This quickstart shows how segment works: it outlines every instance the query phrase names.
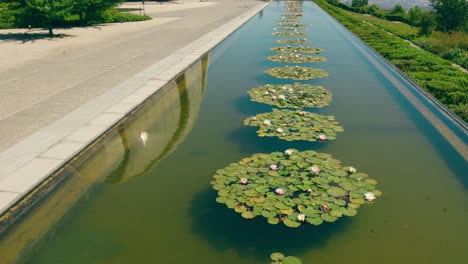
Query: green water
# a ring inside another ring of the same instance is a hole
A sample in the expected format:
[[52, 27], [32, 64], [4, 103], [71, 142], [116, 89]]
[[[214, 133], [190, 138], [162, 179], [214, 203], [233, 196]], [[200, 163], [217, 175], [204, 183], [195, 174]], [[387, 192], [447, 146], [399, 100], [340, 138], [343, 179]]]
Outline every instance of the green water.
[[[257, 138], [255, 128], [243, 126], [243, 120], [250, 115], [270, 111], [272, 107], [249, 101], [246, 91], [255, 86], [270, 83], [291, 83], [264, 74], [263, 70], [280, 65], [266, 60], [277, 39], [270, 35], [284, 9], [282, 3], [276, 1], [212, 51], [203, 61], [196, 64], [183, 76], [153, 97], [145, 107], [98, 150], [60, 189], [33, 212], [0, 245], [0, 255], [9, 256], [23, 263], [66, 264], [147, 263], [177, 264], [182, 263], [250, 264], [268, 263], [270, 253], [277, 251], [300, 257], [305, 264], [420, 263], [464, 263], [468, 258], [468, 193], [467, 162], [452, 146], [366, 57], [367, 48], [354, 46], [346, 32], [312, 3], [303, 3], [304, 13], [303, 23], [312, 24], [308, 36], [316, 47], [325, 48], [328, 62], [313, 65], [328, 70], [330, 77], [305, 82], [324, 86], [334, 94], [333, 104], [322, 109], [308, 109], [318, 113], [334, 115], [346, 130], [334, 141], [321, 143], [287, 142], [272, 138]], [[215, 201], [216, 194], [209, 184], [214, 171], [253, 153], [282, 151], [288, 148], [309, 149], [328, 153], [379, 181], [379, 188], [385, 194], [372, 205], [361, 207], [357, 216], [317, 227], [306, 226], [296, 229], [268, 225], [263, 219], [246, 220]], [[466, 149], [466, 131], [460, 130], [441, 114], [433, 112], [460, 137]], [[140, 137], [142, 131], [148, 132], [148, 140], [144, 145]], [[414, 94], [414, 89], [398, 76], [394, 76]], [[435, 109], [424, 101], [428, 109]]]

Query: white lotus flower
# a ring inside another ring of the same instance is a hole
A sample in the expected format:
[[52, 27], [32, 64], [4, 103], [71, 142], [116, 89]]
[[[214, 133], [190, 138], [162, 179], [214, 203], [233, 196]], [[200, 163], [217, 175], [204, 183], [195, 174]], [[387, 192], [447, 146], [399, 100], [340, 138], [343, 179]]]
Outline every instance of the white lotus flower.
[[265, 119], [263, 123], [268, 126], [271, 125], [271, 121], [266, 119], [266, 121]]
[[286, 86], [282, 86], [282, 89], [285, 90], [286, 90]]
[[279, 95], [278, 98], [282, 100], [285, 100], [287, 98], [283, 95]]
[[270, 93], [267, 91], [265, 91], [264, 94], [267, 95]]
[[288, 149], [284, 151], [286, 153], [284, 154], [291, 155], [294, 151], [292, 149]]
[[282, 128], [278, 128], [275, 130], [279, 133], [283, 133], [283, 129]]
[[293, 89], [291, 88], [288, 90], [291, 94], [293, 91]]
[[142, 141], [143, 145], [147, 145], [146, 144], [148, 140], [148, 136], [149, 137], [147, 132], [144, 131], [140, 133], [140, 140]]
[[374, 200], [375, 198], [376, 200], [376, 197], [374, 193], [370, 192], [367, 192], [364, 194], [366, 199], [370, 201]]
[[350, 173], [355, 173], [357, 171], [356, 168], [353, 167], [349, 167], [348, 170]]
[[304, 222], [306, 217], [305, 214], [298, 214], [297, 218], [298, 218], [299, 221]]
[[252, 117], [252, 120], [256, 120], [257, 118], [256, 117]]

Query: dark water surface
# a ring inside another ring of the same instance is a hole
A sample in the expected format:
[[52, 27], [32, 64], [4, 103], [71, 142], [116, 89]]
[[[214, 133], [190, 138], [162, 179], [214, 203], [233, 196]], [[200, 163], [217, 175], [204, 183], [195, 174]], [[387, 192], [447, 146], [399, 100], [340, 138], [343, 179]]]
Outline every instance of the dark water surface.
[[[292, 83], [287, 80], [274, 78], [262, 73], [266, 69], [280, 65], [266, 59], [277, 38], [270, 35], [284, 10], [283, 3], [273, 3], [216, 48], [205, 58], [151, 99], [153, 103], [148, 105], [110, 140], [63, 185], [0, 243], [0, 256], [9, 261], [16, 258], [20, 263], [55, 264], [159, 263], [164, 264], [195, 263], [249, 264], [268, 263], [270, 253], [277, 251], [300, 257], [306, 264], [421, 263], [432, 264], [465, 262], [468, 258], [468, 184], [467, 161], [421, 114], [367, 58], [350, 40], [350, 36], [312, 3], [303, 3], [304, 13], [303, 23], [311, 24], [309, 35], [313, 46], [327, 49], [321, 56], [326, 56], [329, 62], [312, 65], [329, 71], [329, 78], [305, 82], [323, 85], [334, 94], [331, 106], [320, 109], [307, 109], [318, 113], [334, 115], [346, 130], [333, 141], [323, 143], [289, 142], [256, 136], [255, 128], [243, 126], [243, 120], [250, 115], [270, 111], [272, 107], [249, 101], [246, 91], [255, 86], [271, 83]], [[384, 195], [373, 204], [361, 207], [357, 216], [341, 218], [337, 222], [316, 227], [306, 226], [296, 229], [268, 225], [263, 219], [246, 220], [215, 201], [216, 194], [209, 184], [214, 171], [253, 153], [281, 151], [291, 147], [326, 152], [376, 179]], [[439, 114], [434, 113], [460, 137], [466, 148], [466, 131], [460, 130]], [[148, 140], [144, 145], [140, 137], [141, 132], [148, 132]], [[414, 89], [396, 76], [409, 90]]]

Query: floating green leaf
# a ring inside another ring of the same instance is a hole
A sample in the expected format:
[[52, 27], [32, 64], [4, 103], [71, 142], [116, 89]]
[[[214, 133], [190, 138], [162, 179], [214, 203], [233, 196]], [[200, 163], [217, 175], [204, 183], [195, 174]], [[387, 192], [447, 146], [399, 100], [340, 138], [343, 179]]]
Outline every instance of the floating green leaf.
[[284, 260], [285, 256], [281, 253], [277, 252], [276, 253], [272, 253], [271, 256], [271, 260], [276, 261], [280, 261]]
[[[380, 192], [375, 189], [375, 185], [364, 184], [364, 187], [355, 187], [350, 192], [344, 186], [356, 186], [365, 181], [360, 177], [352, 177], [358, 173], [346, 166], [342, 166], [339, 160], [334, 159], [331, 155], [323, 153], [317, 153], [311, 150], [300, 152], [294, 149], [290, 149], [283, 152], [275, 152], [268, 154], [255, 154], [236, 163], [231, 164], [222, 170], [218, 170], [212, 182], [213, 186], [218, 185], [222, 182], [222, 188], [217, 192], [227, 196], [218, 196], [217, 202], [223, 203], [246, 219], [250, 219], [259, 216], [265, 218], [269, 224], [282, 223], [288, 227], [295, 228], [307, 223], [318, 226], [324, 222], [335, 222], [339, 217], [355, 215], [360, 204], [370, 204], [374, 198], [380, 196]], [[352, 199], [351, 194], [358, 197]], [[329, 176], [334, 174], [344, 176]]]
[[332, 97], [331, 93], [321, 86], [314, 86], [306, 84], [296, 83], [292, 85], [289, 84], [285, 85], [268, 85], [256, 87], [248, 91], [252, 101], [274, 105], [278, 107], [298, 108], [298, 109], [314, 107], [322, 107], [330, 104]]
[[322, 69], [294, 66], [296, 67], [289, 67], [287, 66], [283, 67], [278, 67], [272, 68], [264, 72], [275, 77], [280, 78], [284, 78], [296, 80], [307, 80], [311, 79], [327, 77], [328, 73]]
[[308, 46], [288, 46], [290, 45], [286, 46], [274, 47], [270, 49], [271, 51], [283, 53], [313, 53], [318, 54], [324, 51], [324, 49], [317, 48]]
[[302, 261], [298, 258], [293, 256], [289, 256], [284, 259], [283, 264], [302, 264]]
[[312, 63], [325, 62], [327, 58], [321, 57], [304, 55], [299, 53], [282, 53], [273, 56], [269, 56], [268, 59], [272, 61], [284, 63]]
[[277, 252], [276, 253], [272, 253], [270, 257], [273, 262], [271, 263], [274, 264], [278, 263], [287, 264], [302, 264], [302, 261], [298, 258], [294, 256], [289, 256], [285, 257], [284, 254]]
[[259, 127], [257, 134], [261, 137], [277, 137], [281, 139], [289, 141], [298, 140], [312, 141], [323, 140], [331, 140], [336, 139], [337, 132], [342, 132], [343, 128], [335, 120], [334, 116], [325, 116], [299, 110], [296, 111], [283, 109], [284, 110], [274, 109], [272, 112], [257, 114], [256, 116], [245, 119], [244, 124], [246, 125]]

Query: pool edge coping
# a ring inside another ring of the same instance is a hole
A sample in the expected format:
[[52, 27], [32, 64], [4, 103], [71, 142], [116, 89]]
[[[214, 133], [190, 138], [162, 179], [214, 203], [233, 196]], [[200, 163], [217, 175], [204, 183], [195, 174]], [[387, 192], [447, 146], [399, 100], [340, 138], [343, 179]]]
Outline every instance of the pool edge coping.
[[256, 5], [234, 18], [159, 61], [125, 81], [113, 87], [106, 92], [81, 106], [70, 113], [39, 130], [20, 142], [0, 153], [0, 224], [8, 211], [18, 203], [37, 187], [81, 152], [103, 135], [122, 119], [145, 103], [146, 100], [156, 93], [169, 82], [176, 78], [186, 69], [198, 61], [206, 54], [236, 31], [271, 3], [273, 1], [259, 1]]

